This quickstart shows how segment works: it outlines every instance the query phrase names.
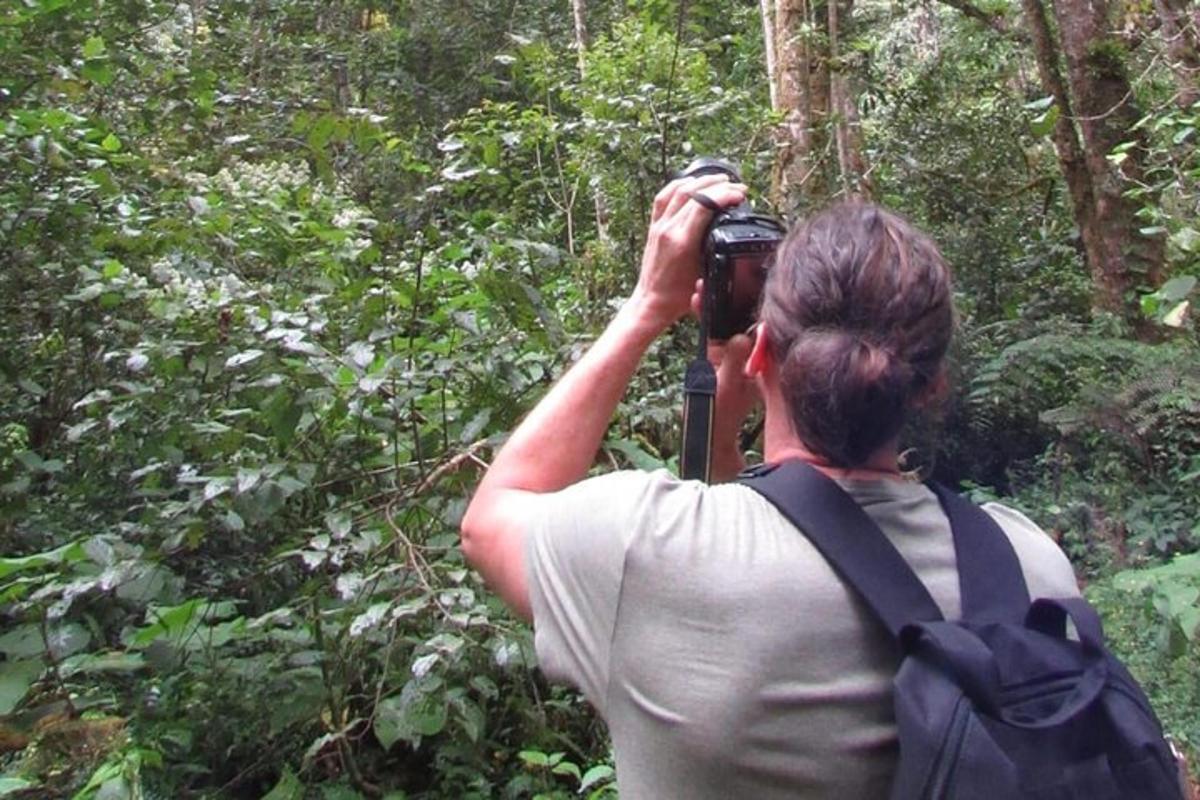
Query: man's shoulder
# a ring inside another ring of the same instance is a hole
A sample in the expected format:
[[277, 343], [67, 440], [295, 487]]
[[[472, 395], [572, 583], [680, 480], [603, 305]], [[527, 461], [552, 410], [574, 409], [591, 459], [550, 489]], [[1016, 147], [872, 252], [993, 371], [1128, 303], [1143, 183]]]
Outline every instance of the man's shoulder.
[[618, 470], [590, 477], [567, 488], [564, 492], [572, 494], [574, 500], [600, 503], [608, 501], [621, 504], [634, 503], [658, 507], [706, 504], [713, 502], [729, 502], [757, 497], [757, 493], [740, 484], [734, 483], [709, 485], [700, 481], [682, 479], [663, 468], [651, 470]]
[[982, 505], [983, 510], [991, 516], [1008, 537], [1020, 561], [1032, 597], [1057, 597], [1078, 595], [1078, 584], [1069, 560], [1053, 538], [1020, 510], [998, 502], [990, 502]]

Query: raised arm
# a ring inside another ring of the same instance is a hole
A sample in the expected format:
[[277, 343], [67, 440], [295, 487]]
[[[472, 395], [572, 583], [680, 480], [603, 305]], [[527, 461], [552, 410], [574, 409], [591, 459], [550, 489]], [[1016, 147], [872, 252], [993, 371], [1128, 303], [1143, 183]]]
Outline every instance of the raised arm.
[[524, 565], [524, 521], [533, 495], [560, 490], [586, 477], [615, 409], [649, 344], [688, 310], [699, 267], [700, 240], [713, 212], [690, 196], [701, 191], [721, 206], [742, 202], [746, 188], [718, 175], [671, 182], [656, 196], [637, 287], [596, 342], [579, 361], [570, 368], [509, 437], [484, 476], [461, 522], [463, 553], [490, 586], [523, 618], [531, 617]]

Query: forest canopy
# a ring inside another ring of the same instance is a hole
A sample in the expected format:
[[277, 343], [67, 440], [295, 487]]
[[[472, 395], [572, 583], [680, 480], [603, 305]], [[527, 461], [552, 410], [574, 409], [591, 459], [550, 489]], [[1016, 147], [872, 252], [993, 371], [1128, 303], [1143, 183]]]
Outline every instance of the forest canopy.
[[[1200, 270], [1200, 9], [1185, 0], [759, 0], [572, 0], [221, 0], [21, 0], [0, 6], [0, 734], [0, 797], [93, 800], [183, 797], [459, 798], [616, 796], [605, 730], [577, 694], [549, 686], [536, 670], [530, 635], [464, 563], [456, 533], [468, 494], [508, 431], [591, 341], [633, 286], [654, 193], [695, 155], [720, 155], [740, 167], [757, 206], [792, 222], [841, 198], [870, 198], [930, 231], [954, 269], [959, 321], [950, 400], [904, 433], [913, 468], [1024, 510], [1067, 550], [1117, 649], [1143, 683], [1169, 733], [1195, 757], [1200, 732], [1200, 343], [1194, 307]], [[596, 468], [678, 469], [681, 380], [695, 331], [687, 321], [654, 346], [613, 422]]]

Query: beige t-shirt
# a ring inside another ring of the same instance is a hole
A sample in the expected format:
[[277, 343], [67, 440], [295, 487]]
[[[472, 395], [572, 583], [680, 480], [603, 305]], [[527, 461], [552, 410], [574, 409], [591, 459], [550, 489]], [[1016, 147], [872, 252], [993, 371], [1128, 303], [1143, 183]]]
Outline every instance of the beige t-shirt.
[[[577, 686], [608, 723], [615, 751], [618, 783], [623, 800], [679, 798], [848, 800], [886, 797], [898, 753], [890, 690], [898, 660], [886, 631], [807, 540], [769, 502], [747, 486], [680, 481], [666, 472], [624, 471], [593, 478], [539, 499], [528, 531], [527, 566], [539, 663], [549, 678]], [[921, 579], [947, 618], [958, 618], [960, 605], [952, 535], [936, 496], [920, 483], [881, 480], [840, 482], [879, 525]], [[1022, 514], [998, 504], [984, 506], [1011, 539], [1032, 597], [1076, 596], [1078, 591], [1070, 564], [1052, 540]]]

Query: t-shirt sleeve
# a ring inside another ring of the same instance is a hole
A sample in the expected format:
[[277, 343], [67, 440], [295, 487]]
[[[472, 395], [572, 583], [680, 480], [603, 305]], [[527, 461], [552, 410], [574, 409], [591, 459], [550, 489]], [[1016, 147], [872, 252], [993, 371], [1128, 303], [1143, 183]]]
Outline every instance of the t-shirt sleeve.
[[537, 496], [527, 531], [526, 571], [533, 614], [535, 647], [541, 669], [549, 678], [576, 686], [603, 716], [608, 676], [610, 648], [619, 600], [627, 549], [645, 518], [645, 499], [655, 478], [650, 472], [622, 471], [585, 480], [561, 491]]
[[992, 501], [982, 507], [999, 525], [1009, 538], [1018, 557], [1032, 599], [1074, 597], [1080, 594], [1076, 577], [1070, 562], [1054, 540], [1035, 523], [1018, 510]]

